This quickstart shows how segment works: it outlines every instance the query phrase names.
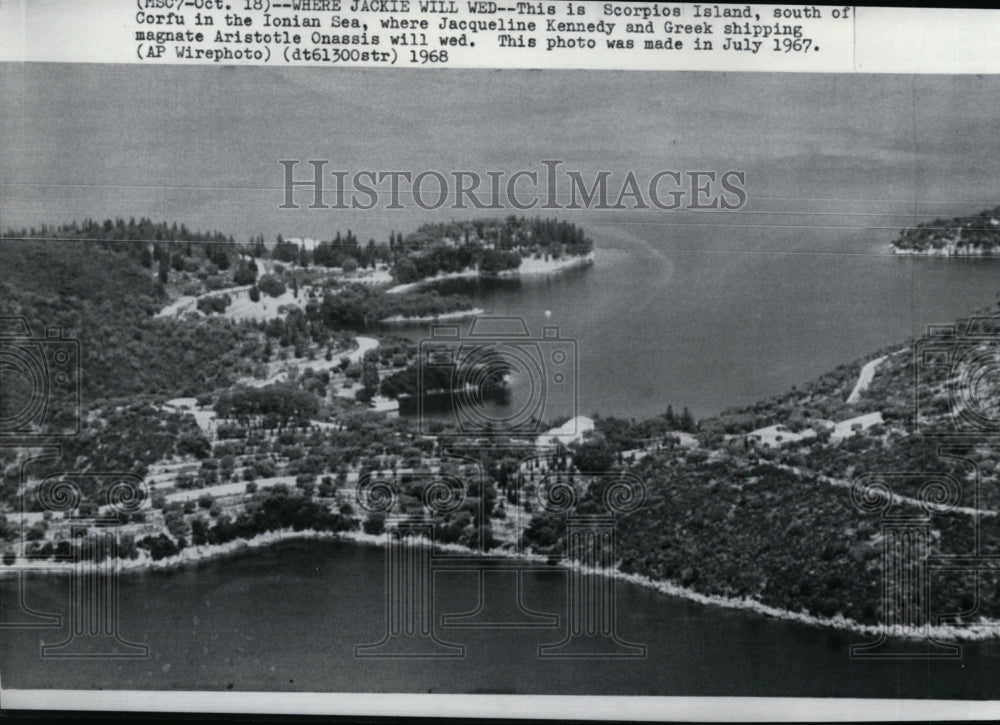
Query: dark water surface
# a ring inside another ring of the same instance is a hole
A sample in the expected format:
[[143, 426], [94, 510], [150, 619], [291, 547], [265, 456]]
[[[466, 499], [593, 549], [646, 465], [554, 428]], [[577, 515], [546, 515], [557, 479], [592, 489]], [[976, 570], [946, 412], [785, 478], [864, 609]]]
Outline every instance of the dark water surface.
[[[731, 406], [749, 404], [784, 391], [885, 346], [922, 334], [928, 324], [945, 323], [993, 301], [1000, 290], [1000, 259], [951, 259], [898, 257], [886, 254], [886, 241], [865, 241], [855, 232], [811, 230], [808, 240], [786, 230], [744, 228], [736, 245], [712, 229], [595, 225], [591, 232], [598, 246], [595, 265], [543, 277], [514, 280], [455, 280], [435, 285], [441, 291], [472, 295], [474, 305], [492, 314], [525, 317], [531, 335], [539, 337], [543, 325], [556, 325], [578, 351], [577, 404], [574, 411], [569, 379], [562, 387], [549, 383], [545, 420], [562, 415], [597, 413], [639, 418], [660, 414], [671, 403], [677, 411], [687, 405], [697, 416], [711, 415]], [[425, 324], [404, 330], [413, 339], [429, 338], [431, 327]], [[527, 399], [525, 379], [514, 378], [516, 403]], [[839, 243], [852, 252], [830, 252]], [[467, 337], [468, 321], [461, 323]]]
[[[481, 217], [481, 210], [344, 210], [283, 210], [283, 159], [328, 159], [330, 170], [538, 171], [543, 159], [559, 159], [589, 179], [600, 170], [646, 178], [661, 170], [745, 170], [748, 205], [737, 212], [541, 212], [582, 225], [598, 246], [596, 266], [534, 281], [454, 284], [490, 313], [525, 316], [533, 333], [552, 323], [579, 348], [578, 412], [643, 417], [687, 405], [699, 417], [765, 397], [989, 303], [1000, 288], [998, 261], [894, 258], [886, 248], [901, 227], [994, 207], [1000, 159], [995, 150], [998, 76], [942, 76], [448, 71], [404, 74], [298, 69], [11, 64], [0, 68], [0, 129], [16, 141], [0, 159], [0, 205], [6, 226], [36, 226], [92, 218], [144, 216], [232, 234], [324, 238], [351, 228], [364, 242], [431, 222]], [[851, 662], [847, 646], [863, 638], [686, 602], [624, 583], [618, 587], [620, 636], [648, 647], [645, 660], [542, 660], [537, 646], [563, 639], [561, 629], [442, 630], [441, 639], [467, 645], [464, 660], [356, 660], [352, 648], [383, 636], [383, 551], [345, 544], [299, 542], [172, 571], [129, 574], [121, 584], [121, 634], [150, 648], [149, 660], [52, 660], [39, 657], [39, 643], [64, 640], [65, 630], [0, 629], [0, 667], [4, 687], [633, 694], [996, 697], [1000, 688], [1000, 645], [969, 645], [961, 662]], [[564, 614], [565, 571], [525, 573], [524, 600], [534, 610]], [[473, 609], [477, 584], [472, 573], [438, 572], [435, 591], [439, 614]], [[68, 581], [34, 575], [25, 586], [31, 608], [65, 614]], [[0, 621], [9, 621], [15, 581], [1, 579]], [[574, 412], [559, 393], [552, 414]], [[417, 339], [427, 326], [406, 331]]]
[[[525, 572], [523, 602], [528, 609], [560, 615], [561, 626], [535, 629], [435, 629], [440, 640], [465, 645], [465, 658], [427, 660], [355, 659], [354, 645], [379, 641], [386, 630], [381, 618], [384, 607], [383, 550], [344, 542], [295, 542], [167, 572], [132, 573], [121, 578], [121, 633], [126, 639], [150, 646], [148, 660], [56, 660], [39, 657], [39, 643], [63, 641], [67, 629], [3, 630], [0, 660], [5, 687], [246, 690], [679, 695], [766, 695], [945, 698], [979, 698], [1000, 696], [1000, 646], [967, 644], [962, 662], [862, 662], [849, 659], [849, 643], [866, 641], [863, 635], [817, 629], [747, 613], [694, 604], [626, 583], [618, 583], [618, 631], [622, 640], [646, 646], [646, 659], [538, 659], [538, 646], [561, 641], [566, 633], [565, 570]], [[436, 615], [468, 611], [477, 605], [475, 573], [441, 570], [435, 574]], [[25, 583], [26, 600], [33, 609], [65, 614], [68, 579], [35, 575]], [[5, 607], [14, 585], [7, 578], [0, 585]]]

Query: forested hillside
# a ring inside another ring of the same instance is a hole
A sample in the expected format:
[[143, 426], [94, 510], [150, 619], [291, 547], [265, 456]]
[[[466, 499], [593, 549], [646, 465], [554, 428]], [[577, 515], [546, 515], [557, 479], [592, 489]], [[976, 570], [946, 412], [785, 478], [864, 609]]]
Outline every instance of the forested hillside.
[[[1000, 555], [1000, 451], [995, 435], [1000, 414], [1000, 379], [994, 374], [1000, 318], [995, 308], [956, 323], [953, 337], [901, 342], [773, 398], [698, 422], [695, 446], [678, 446], [676, 436], [646, 422], [640, 426], [598, 419], [592, 440], [571, 446], [580, 465], [585, 446], [600, 446], [605, 467], [637, 475], [645, 482], [647, 498], [637, 512], [621, 518], [618, 554], [622, 570], [682, 584], [704, 594], [751, 599], [786, 610], [828, 617], [841, 615], [870, 625], [889, 618], [882, 606], [883, 521], [878, 510], [883, 502], [888, 516], [930, 521], [930, 556]], [[931, 569], [930, 612], [966, 623], [1000, 617], [1000, 581], [995, 570], [984, 569], [979, 575], [969, 570]], [[541, 552], [564, 552], [564, 517], [538, 514], [524, 538]], [[576, 486], [583, 506], [599, 498], [583, 467], [557, 474]], [[923, 351], [929, 345], [938, 351], [958, 350], [970, 366], [928, 363]], [[863, 363], [878, 360], [872, 381], [854, 401], [848, 402]], [[764, 444], [756, 432], [780, 424], [783, 434]], [[866, 489], [873, 505], [871, 512], [859, 505], [858, 494]], [[835, 425], [878, 414], [875, 424]], [[868, 485], [884, 486], [891, 503]], [[967, 417], [972, 408], [980, 418]]]
[[949, 219], [937, 219], [902, 231], [892, 246], [898, 251], [904, 253], [958, 255], [992, 255], [1000, 253], [1000, 206], [990, 210], [985, 210], [977, 214]]
[[153, 319], [153, 315], [169, 300], [163, 286], [138, 258], [145, 247], [134, 243], [95, 242], [68, 238], [59, 240], [4, 240], [0, 248], [0, 315], [26, 317], [34, 336], [44, 335], [47, 327], [59, 325], [67, 336], [80, 340], [82, 373], [81, 386], [85, 403], [102, 398], [147, 394], [179, 395], [195, 394], [230, 384], [238, 370], [252, 357], [260, 342], [250, 328], [222, 319], [206, 319], [194, 325], [178, 320]]

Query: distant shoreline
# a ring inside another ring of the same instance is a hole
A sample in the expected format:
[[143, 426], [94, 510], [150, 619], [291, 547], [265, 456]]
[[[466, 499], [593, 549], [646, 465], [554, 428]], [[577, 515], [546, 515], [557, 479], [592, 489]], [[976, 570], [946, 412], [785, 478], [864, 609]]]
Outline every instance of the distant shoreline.
[[895, 243], [891, 244], [890, 249], [894, 255], [901, 256], [939, 257], [946, 258], [963, 257], [986, 258], [995, 258], [1000, 259], [1000, 255], [992, 253], [992, 250], [966, 245], [948, 245], [941, 247], [930, 247], [922, 249], [896, 247]]
[[484, 314], [485, 310], [481, 308], [473, 308], [466, 310], [460, 310], [432, 315], [412, 316], [395, 315], [379, 321], [384, 324], [408, 324], [432, 322], [451, 319], [459, 319], [478, 316]]
[[592, 265], [595, 260], [595, 255], [592, 251], [585, 255], [576, 255], [564, 256], [557, 259], [540, 259], [536, 257], [530, 257], [522, 258], [520, 265], [517, 269], [504, 270], [494, 275], [482, 275], [478, 269], [471, 268], [449, 273], [440, 274], [413, 282], [396, 285], [385, 290], [387, 294], [397, 294], [414, 291], [440, 282], [459, 279], [494, 278], [492, 277], [509, 278], [557, 273], [567, 270]]

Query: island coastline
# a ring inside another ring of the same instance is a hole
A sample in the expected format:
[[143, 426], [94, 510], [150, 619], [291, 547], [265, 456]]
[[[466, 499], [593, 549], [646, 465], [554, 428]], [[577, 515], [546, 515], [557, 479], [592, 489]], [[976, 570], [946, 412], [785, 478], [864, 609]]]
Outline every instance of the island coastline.
[[[548, 562], [552, 567], [580, 572], [585, 575], [609, 577], [655, 591], [661, 594], [710, 607], [751, 612], [772, 619], [802, 624], [808, 626], [878, 637], [886, 633], [882, 625], [864, 624], [840, 615], [826, 617], [774, 607], [750, 598], [740, 598], [706, 594], [672, 581], [654, 579], [644, 575], [587, 566], [575, 561], [564, 559], [553, 560], [549, 556], [531, 552], [516, 552], [498, 547], [487, 552], [457, 544], [445, 544], [420, 537], [412, 539], [417, 545], [464, 556], [493, 557], [521, 560], [535, 565]], [[284, 529], [261, 533], [249, 539], [236, 539], [226, 543], [186, 547], [181, 553], [156, 561], [145, 555], [112, 563], [107, 560], [95, 565], [96, 570], [116, 570], [119, 575], [128, 575], [175, 570], [183, 567], [250, 553], [268, 547], [298, 541], [331, 541], [363, 546], [385, 546], [384, 534], [369, 534], [356, 530], [340, 532]], [[978, 641], [1000, 639], [1000, 628], [992, 620], [959, 627], [937, 625], [929, 627], [927, 631], [904, 628], [890, 636], [911, 641], [919, 641], [927, 638]], [[76, 570], [73, 563], [38, 562], [0, 569], [0, 580], [20, 574], [72, 575]]]

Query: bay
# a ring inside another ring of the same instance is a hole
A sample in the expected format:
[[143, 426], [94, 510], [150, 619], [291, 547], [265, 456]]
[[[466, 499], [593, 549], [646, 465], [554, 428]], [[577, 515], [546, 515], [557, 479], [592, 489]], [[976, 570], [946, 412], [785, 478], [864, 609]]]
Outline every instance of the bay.
[[[473, 610], [478, 602], [475, 573], [438, 570], [435, 574], [435, 634], [441, 641], [465, 645], [465, 657], [444, 659], [357, 659], [354, 646], [378, 641], [385, 635], [383, 549], [340, 542], [292, 542], [170, 571], [131, 573], [121, 577], [119, 632], [124, 639], [148, 645], [149, 657], [143, 660], [62, 660], [40, 657], [39, 644], [65, 640], [68, 629], [6, 629], [0, 654], [5, 688], [254, 690], [273, 691], [665, 695], [820, 696], [935, 698], [982, 698], [1000, 695], [1000, 648], [988, 643], [966, 643], [963, 661], [920, 662], [860, 661], [849, 658], [849, 644], [868, 640], [866, 635], [814, 628], [743, 611], [704, 606], [621, 581], [617, 584], [618, 634], [625, 641], [646, 646], [644, 659], [541, 659], [537, 647], [561, 641], [566, 633], [566, 571], [559, 568], [524, 573], [524, 605], [532, 610], [560, 615], [560, 626], [532, 629], [465, 629], [440, 627], [439, 615]], [[37, 611], [67, 614], [68, 577], [32, 575], [25, 584], [26, 602]], [[0, 598], [7, 605], [14, 579], [0, 579]]]

